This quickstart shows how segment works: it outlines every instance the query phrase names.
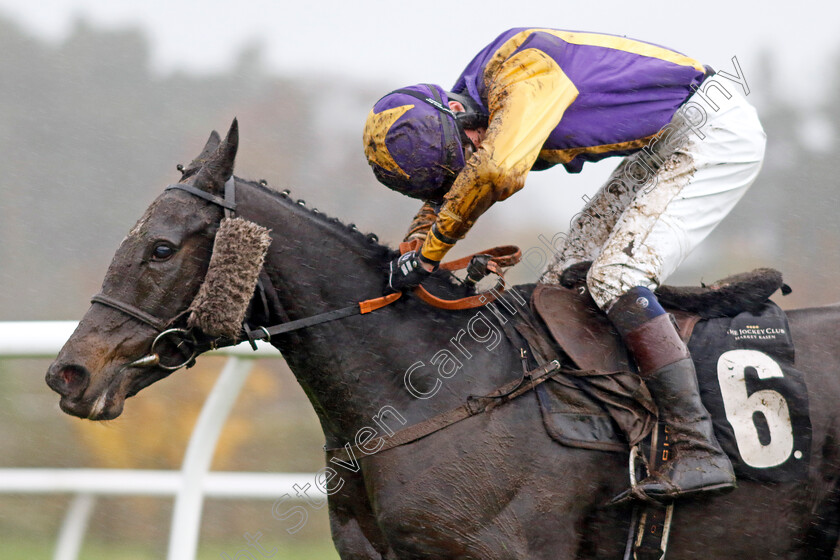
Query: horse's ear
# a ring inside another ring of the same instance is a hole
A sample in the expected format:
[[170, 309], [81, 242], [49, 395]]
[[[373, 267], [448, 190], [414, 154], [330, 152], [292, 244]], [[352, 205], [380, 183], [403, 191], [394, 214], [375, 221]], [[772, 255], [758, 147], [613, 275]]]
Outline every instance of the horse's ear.
[[[224, 140], [218, 143], [205, 160], [196, 178], [195, 184], [200, 188], [216, 193], [222, 192], [224, 184], [233, 174], [235, 159], [238, 147], [238, 121], [234, 119]], [[205, 152], [213, 141], [213, 133], [205, 148]]]
[[217, 131], [213, 130], [210, 135], [201, 153], [190, 163], [189, 168], [198, 168], [204, 165], [204, 164], [219, 145], [221, 141], [221, 137]]
[[221, 138], [217, 131], [213, 130], [210, 135], [202, 151], [182, 172], [185, 177], [192, 175], [205, 164], [221, 142]]

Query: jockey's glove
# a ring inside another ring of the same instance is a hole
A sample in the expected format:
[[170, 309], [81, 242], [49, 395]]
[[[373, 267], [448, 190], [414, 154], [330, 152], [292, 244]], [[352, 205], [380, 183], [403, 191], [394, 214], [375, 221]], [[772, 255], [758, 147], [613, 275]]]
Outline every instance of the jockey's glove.
[[433, 273], [425, 269], [421, 263], [420, 258], [417, 251], [409, 251], [390, 262], [388, 277], [388, 286], [393, 292], [401, 291], [418, 286]]

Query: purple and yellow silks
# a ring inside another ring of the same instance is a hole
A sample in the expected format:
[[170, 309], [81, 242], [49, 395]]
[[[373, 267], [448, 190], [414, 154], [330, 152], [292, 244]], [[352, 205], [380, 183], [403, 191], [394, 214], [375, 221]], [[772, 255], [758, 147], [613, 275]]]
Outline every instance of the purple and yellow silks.
[[490, 123], [482, 146], [468, 162], [449, 191], [437, 219], [421, 250], [427, 260], [440, 261], [456, 240], [464, 236], [479, 216], [498, 200], [503, 200], [523, 187], [527, 173], [534, 167], [542, 169], [562, 163], [569, 172], [579, 172], [585, 162], [631, 153], [645, 146], [671, 119], [680, 106], [703, 80], [706, 70], [698, 61], [663, 47], [617, 36], [543, 29], [520, 29], [506, 31], [484, 49], [471, 61], [454, 86], [453, 91], [468, 94], [490, 112]]

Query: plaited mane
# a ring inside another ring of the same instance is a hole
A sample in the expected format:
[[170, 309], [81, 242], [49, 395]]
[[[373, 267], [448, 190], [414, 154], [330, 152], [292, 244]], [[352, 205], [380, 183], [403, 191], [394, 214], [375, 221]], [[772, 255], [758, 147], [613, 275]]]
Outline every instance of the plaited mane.
[[[238, 339], [244, 319], [271, 241], [269, 230], [255, 223], [239, 218], [223, 220], [217, 233], [207, 274], [203, 283], [189, 309], [188, 326], [198, 328], [208, 336]], [[308, 208], [303, 200], [292, 201], [289, 190], [278, 191], [267, 185], [265, 181], [247, 182], [292, 202], [318, 220], [364, 242], [371, 256], [385, 263], [398, 254], [391, 249], [378, 243], [376, 234], [364, 234], [353, 224], [345, 224], [338, 219], [324, 214], [313, 208]], [[441, 270], [428, 282], [438, 288], [443, 297], [456, 298], [472, 292], [457, 282], [451, 273]]]

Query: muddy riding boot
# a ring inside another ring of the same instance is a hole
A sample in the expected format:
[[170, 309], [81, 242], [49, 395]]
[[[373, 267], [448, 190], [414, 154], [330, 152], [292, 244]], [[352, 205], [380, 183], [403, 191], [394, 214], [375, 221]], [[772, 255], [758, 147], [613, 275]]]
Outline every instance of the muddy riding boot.
[[729, 491], [735, 488], [736, 480], [730, 460], [720, 447], [714, 435], [711, 419], [700, 399], [695, 369], [687, 348], [680, 338], [670, 315], [666, 314], [650, 290], [638, 287], [632, 290], [617, 300], [608, 312], [608, 316], [617, 328], [639, 367], [639, 371], [659, 409], [659, 421], [667, 426], [670, 443], [669, 460], [639, 483], [634, 491], [628, 490], [614, 499], [613, 503], [644, 495], [659, 502], [668, 502], [683, 496], [709, 495]]

